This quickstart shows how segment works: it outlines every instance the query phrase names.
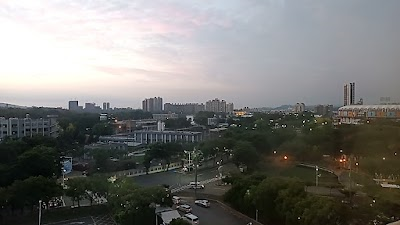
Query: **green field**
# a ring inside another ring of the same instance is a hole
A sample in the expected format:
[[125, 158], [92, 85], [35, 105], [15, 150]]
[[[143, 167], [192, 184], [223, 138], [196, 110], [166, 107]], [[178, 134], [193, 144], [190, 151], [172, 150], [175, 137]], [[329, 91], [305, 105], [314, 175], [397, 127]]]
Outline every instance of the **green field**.
[[[316, 172], [314, 168], [300, 167], [301, 166], [291, 165], [275, 166], [271, 164], [267, 165], [264, 165], [260, 172], [264, 173], [268, 176], [279, 176], [286, 177], [297, 178], [303, 181], [309, 185], [315, 185], [316, 177]], [[320, 170], [319, 171], [320, 175], [318, 179], [319, 185], [324, 186], [335, 186], [339, 185], [339, 183], [336, 175]]]

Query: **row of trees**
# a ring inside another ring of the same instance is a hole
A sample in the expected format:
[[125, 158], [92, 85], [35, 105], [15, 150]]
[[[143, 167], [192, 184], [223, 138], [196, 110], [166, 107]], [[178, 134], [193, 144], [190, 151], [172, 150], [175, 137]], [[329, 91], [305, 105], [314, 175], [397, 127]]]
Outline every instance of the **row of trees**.
[[184, 151], [185, 148], [189, 149], [193, 147], [189, 144], [186, 144], [174, 142], [171, 142], [167, 143], [155, 143], [149, 146], [149, 150], [146, 152], [144, 160], [144, 165], [147, 170], [151, 167], [151, 163], [154, 159], [162, 161], [167, 167], [167, 169], [168, 169], [171, 162], [175, 159], [175, 160], [179, 160], [183, 157]]
[[303, 225], [321, 225], [319, 224], [333, 225], [344, 224], [348, 220], [348, 216], [346, 212], [347, 208], [338, 200], [331, 198], [308, 195], [304, 190], [304, 183], [297, 180], [286, 178], [268, 178], [258, 174], [246, 177], [230, 177], [224, 181], [232, 183], [232, 187], [225, 195], [223, 199], [239, 210], [254, 218], [256, 211], [258, 212], [258, 218], [260, 222], [268, 224]]

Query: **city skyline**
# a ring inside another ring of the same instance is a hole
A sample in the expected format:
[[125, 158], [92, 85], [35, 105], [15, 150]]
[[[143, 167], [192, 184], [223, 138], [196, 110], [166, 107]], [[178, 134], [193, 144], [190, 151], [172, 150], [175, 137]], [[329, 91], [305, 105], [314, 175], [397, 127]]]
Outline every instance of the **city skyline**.
[[383, 4], [372, 0], [360, 1], [286, 1], [282, 0], [260, 1], [239, 0], [209, 1], [200, 4], [196, 1], [85, 1], [6, 1], [0, 1], [0, 24], [2, 35], [0, 58], [3, 62], [0, 71], [3, 86], [0, 91], [0, 102], [28, 106], [68, 107], [68, 101], [77, 99], [81, 102], [111, 102], [113, 107], [124, 107], [141, 108], [141, 101], [149, 96], [161, 96], [168, 102], [203, 102], [216, 97], [233, 101], [235, 108], [273, 106], [303, 102], [307, 105], [326, 104], [342, 105], [343, 99], [343, 84], [350, 81], [357, 82], [357, 96], [363, 98], [366, 104], [378, 103], [380, 97], [390, 96], [394, 102], [400, 102], [400, 91], [397, 87], [400, 82], [398, 59], [400, 55], [400, 46], [396, 43], [400, 38], [400, 30], [397, 25], [400, 17], [397, 12], [400, 1], [387, 1]]

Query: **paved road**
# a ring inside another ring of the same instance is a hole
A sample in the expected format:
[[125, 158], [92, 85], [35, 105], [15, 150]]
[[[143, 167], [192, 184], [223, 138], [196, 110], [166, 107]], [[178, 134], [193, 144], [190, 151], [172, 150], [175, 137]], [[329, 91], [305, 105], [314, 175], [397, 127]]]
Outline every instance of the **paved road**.
[[74, 219], [72, 220], [62, 221], [54, 223], [49, 223], [45, 225], [94, 225], [94, 222], [92, 218], [90, 217], [83, 217], [85, 218]]
[[[239, 216], [228, 208], [216, 202], [211, 202], [210, 208], [205, 208], [198, 206], [194, 204], [194, 199], [190, 198], [184, 198], [185, 204], [189, 204], [192, 208], [192, 213], [198, 217], [201, 225], [216, 225], [214, 224], [223, 225], [246, 225], [249, 221]], [[183, 215], [183, 213], [180, 214]]]
[[97, 216], [85, 217], [76, 219], [68, 220], [52, 223], [44, 224], [47, 225], [116, 225], [115, 221], [108, 215], [104, 215], [102, 216]]
[[[164, 184], [170, 185], [171, 188], [180, 187], [178, 186], [186, 185], [195, 180], [194, 173], [186, 174], [183, 173], [178, 170], [173, 170], [171, 171], [146, 175], [136, 177], [132, 177], [137, 184], [144, 186], [154, 186]], [[199, 182], [213, 178], [219, 175], [217, 168], [212, 168], [210, 169], [198, 170], [198, 180]], [[221, 169], [225, 172], [231, 171], [236, 168], [231, 164], [227, 164]]]

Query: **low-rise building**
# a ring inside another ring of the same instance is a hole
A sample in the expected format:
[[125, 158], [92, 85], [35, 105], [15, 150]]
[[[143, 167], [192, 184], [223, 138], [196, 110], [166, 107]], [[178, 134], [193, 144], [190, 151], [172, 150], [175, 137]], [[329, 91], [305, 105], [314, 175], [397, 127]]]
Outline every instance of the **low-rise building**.
[[155, 120], [159, 120], [164, 121], [170, 119], [178, 119], [178, 114], [172, 113], [167, 113], [163, 114], [153, 114], [153, 119]]
[[337, 118], [339, 124], [361, 124], [368, 120], [379, 119], [389, 119], [400, 120], [400, 105], [349, 105], [339, 108]]
[[168, 131], [146, 130], [136, 130], [131, 133], [115, 135], [105, 136], [100, 136], [99, 141], [106, 143], [124, 143], [130, 146], [134, 146], [142, 144], [149, 144], [159, 142], [167, 143], [168, 142], [199, 142], [203, 140], [202, 132], [178, 131]]
[[149, 144], [157, 142], [165, 142], [163, 143], [172, 142], [193, 142], [191, 143], [203, 141], [202, 140], [202, 133], [200, 132], [177, 131], [149, 131], [137, 130], [132, 133], [132, 135], [134, 139], [137, 143], [145, 144], [145, 143]]

